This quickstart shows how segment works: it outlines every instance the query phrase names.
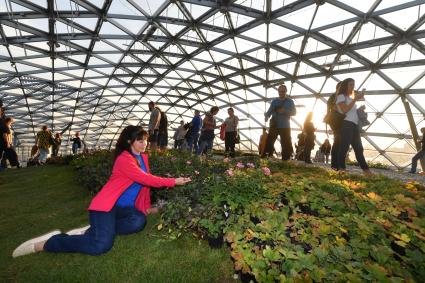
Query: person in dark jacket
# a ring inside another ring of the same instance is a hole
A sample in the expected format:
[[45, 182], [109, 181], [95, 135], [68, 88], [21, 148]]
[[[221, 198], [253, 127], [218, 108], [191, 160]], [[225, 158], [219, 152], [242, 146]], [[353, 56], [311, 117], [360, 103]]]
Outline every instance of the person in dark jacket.
[[312, 121], [313, 113], [309, 112], [305, 120], [304, 124], [304, 128], [305, 140], [304, 159], [305, 163], [311, 164], [312, 163], [311, 158], [311, 151], [313, 150], [315, 143], [315, 129], [314, 125]]
[[417, 164], [419, 160], [425, 157], [425, 127], [421, 128], [422, 135], [422, 140], [419, 141], [422, 143], [421, 149], [412, 159], [412, 166], [410, 171], [408, 172], [415, 174], [416, 172]]
[[323, 155], [325, 157], [325, 161], [327, 165], [329, 161], [329, 157], [331, 152], [331, 145], [329, 141], [329, 139], [326, 139], [322, 145], [321, 145], [319, 150]]

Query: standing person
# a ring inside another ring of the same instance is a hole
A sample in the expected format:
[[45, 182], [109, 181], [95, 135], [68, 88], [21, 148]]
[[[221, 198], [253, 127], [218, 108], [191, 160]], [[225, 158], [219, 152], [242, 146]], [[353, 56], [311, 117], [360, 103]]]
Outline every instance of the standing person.
[[234, 109], [230, 107], [229, 109], [228, 107], [228, 113], [229, 117], [225, 119], [224, 125], [225, 123], [225, 153], [229, 152], [230, 150], [230, 156], [233, 157], [235, 156], [235, 143], [237, 134], [239, 118], [238, 117], [234, 115]]
[[187, 131], [184, 124], [184, 120], [180, 121], [180, 126], [175, 130], [174, 137], [175, 142], [174, 145], [174, 149], [178, 149], [181, 150]]
[[159, 109], [155, 107], [155, 103], [151, 101], [151, 102], [148, 103], [149, 111], [151, 112], [148, 127], [149, 139], [150, 149], [152, 152], [156, 152], [157, 150], [158, 136], [159, 132], [159, 128], [161, 117], [161, 113]]
[[325, 139], [324, 143], [320, 146], [320, 152], [324, 155], [326, 164], [328, 164], [329, 158], [329, 156], [331, 152], [331, 145], [329, 141], [329, 139]]
[[417, 141], [422, 143], [421, 150], [416, 153], [412, 159], [412, 163], [411, 170], [408, 172], [414, 174], [416, 173], [416, 171], [418, 160], [419, 160], [425, 157], [425, 127], [422, 127], [421, 130], [422, 135], [423, 133], [422, 140], [419, 140]]
[[199, 152], [198, 151], [199, 145], [198, 147], [199, 135], [200, 130], [202, 127], [202, 121], [199, 110], [195, 110], [194, 112], [194, 116], [191, 122], [190, 121], [191, 126], [188, 132], [188, 146], [190, 154], [194, 150], [195, 153]]
[[313, 113], [309, 112], [306, 118], [303, 126], [304, 128], [305, 140], [304, 159], [305, 163], [310, 164], [312, 163], [311, 158], [311, 151], [313, 150], [315, 143], [315, 130], [314, 125], [312, 121]]
[[[334, 136], [331, 152], [331, 168], [335, 170], [337, 170], [338, 166], [337, 163], [337, 159], [339, 148], [341, 141], [340, 127], [338, 127], [334, 125], [330, 125]], [[339, 89], [341, 85], [341, 81], [337, 83], [335, 92], [328, 100], [328, 113], [331, 111], [338, 111], [336, 108], [336, 98], [339, 93]]]
[[61, 135], [60, 137], [60, 133], [57, 133], [56, 132], [55, 137], [53, 141], [52, 150], [52, 156], [58, 156], [58, 154], [62, 140]]
[[[371, 174], [363, 153], [363, 148], [360, 135], [360, 131], [358, 125], [359, 119], [357, 109], [356, 101], [363, 99], [364, 95], [364, 92], [357, 94], [352, 100], [351, 96], [354, 92], [355, 82], [352, 78], [347, 78], [341, 83], [338, 95], [336, 101], [337, 108], [340, 113], [346, 115], [342, 123], [340, 131], [341, 139], [341, 143], [338, 150], [337, 161], [337, 170], [345, 171], [346, 167], [345, 159], [350, 145], [350, 143], [354, 151], [357, 161], [365, 174]], [[364, 109], [364, 106], [360, 107]]]
[[265, 149], [267, 141], [268, 136], [267, 129], [268, 128], [264, 127], [262, 129], [262, 135], [260, 137], [258, 149], [259, 151], [259, 155], [262, 156], [263, 156]]
[[166, 113], [159, 108], [158, 106], [154, 106], [159, 110], [160, 114], [160, 121], [158, 129], [158, 138], [157, 145], [161, 151], [165, 151], [167, 147], [168, 143], [168, 121]]
[[202, 125], [201, 135], [199, 139], [199, 147], [196, 155], [200, 155], [205, 152], [204, 151], [212, 150], [214, 138], [215, 137], [214, 133], [214, 129], [217, 129], [215, 115], [218, 113], [219, 109], [217, 106], [213, 106], [210, 111], [206, 113], [205, 117], [203, 120], [203, 127]]
[[282, 152], [282, 160], [289, 160], [293, 152], [291, 137], [290, 121], [290, 117], [296, 115], [296, 109], [293, 100], [287, 97], [287, 89], [285, 85], [280, 85], [278, 89], [279, 97], [273, 100], [268, 110], [265, 114], [265, 121], [266, 123], [271, 116], [270, 125], [270, 129], [265, 152], [265, 155], [272, 156], [273, 152], [274, 144], [279, 134], [280, 138]]
[[13, 134], [12, 125], [14, 121], [12, 117], [6, 117], [0, 125], [0, 164], [1, 170], [5, 169], [7, 165], [6, 160], [9, 160], [9, 162], [12, 167], [16, 166], [17, 168], [21, 168], [19, 163], [17, 154], [13, 146]]
[[81, 148], [82, 142], [79, 136], [80, 136], [80, 134], [79, 132], [75, 132], [75, 137], [70, 141], [74, 142], [72, 144], [72, 152], [74, 155], [77, 154], [79, 149]]
[[150, 187], [173, 187], [177, 185], [184, 185], [192, 180], [188, 178], [162, 178], [151, 174], [148, 162], [148, 157], [144, 152], [147, 145], [148, 133], [139, 126], [131, 126], [126, 127], [120, 135], [116, 144], [114, 162], [111, 176], [108, 181], [93, 199], [88, 209], [90, 225], [82, 228], [69, 231], [66, 235], [57, 230], [23, 243], [14, 250], [12, 257], [16, 257], [42, 251], [57, 253], [80, 253], [92, 255], [97, 255], [108, 252], [112, 248], [115, 236], [136, 233], [144, 229], [147, 216], [152, 210], [150, 200]]
[[37, 133], [36, 138], [36, 142], [35, 142], [38, 147], [39, 151], [39, 161], [40, 165], [45, 163], [50, 152], [51, 141], [52, 139], [52, 134], [48, 129], [48, 128], [46, 125], [42, 126], [42, 130]]

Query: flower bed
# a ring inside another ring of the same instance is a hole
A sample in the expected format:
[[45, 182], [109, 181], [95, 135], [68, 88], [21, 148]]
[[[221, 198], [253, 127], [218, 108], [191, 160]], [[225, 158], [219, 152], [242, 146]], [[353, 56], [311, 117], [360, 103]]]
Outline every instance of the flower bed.
[[[168, 190], [154, 190], [154, 198], [163, 200], [166, 204], [157, 228], [166, 231], [170, 238], [176, 238], [185, 233], [191, 233], [197, 237], [207, 239], [212, 246], [220, 246], [224, 241], [229, 243], [235, 270], [260, 282], [291, 281], [351, 281], [355, 282], [370, 281], [421, 281], [425, 276], [425, 188], [417, 183], [405, 184], [379, 176], [367, 178], [353, 175], [341, 175], [318, 168], [308, 168], [287, 162], [267, 163], [257, 158], [249, 157], [232, 160], [226, 158], [204, 160], [173, 152], [150, 158], [152, 173], [165, 176], [191, 176], [193, 180], [189, 185]], [[102, 158], [91, 157], [79, 162], [95, 168]], [[95, 175], [99, 173], [98, 169], [86, 172]], [[99, 180], [103, 178], [95, 176], [89, 179]]]

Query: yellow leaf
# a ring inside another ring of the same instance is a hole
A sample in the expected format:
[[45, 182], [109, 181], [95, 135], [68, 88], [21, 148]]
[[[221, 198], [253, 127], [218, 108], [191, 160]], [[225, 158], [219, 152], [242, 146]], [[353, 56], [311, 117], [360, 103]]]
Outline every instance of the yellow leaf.
[[408, 243], [410, 242], [410, 240], [409, 236], [405, 234], [401, 234], [400, 239], [400, 240], [405, 242]]
[[161, 222], [157, 227], [158, 230], [162, 230], [163, 228], [163, 226]]

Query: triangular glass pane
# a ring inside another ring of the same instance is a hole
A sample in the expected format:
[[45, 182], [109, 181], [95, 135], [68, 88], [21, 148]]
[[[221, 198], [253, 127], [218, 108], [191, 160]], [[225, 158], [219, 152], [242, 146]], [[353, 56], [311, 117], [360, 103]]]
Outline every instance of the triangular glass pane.
[[425, 76], [421, 76], [423, 77], [410, 88], [412, 89], [425, 89]]
[[205, 6], [193, 4], [182, 2], [186, 7], [189, 11], [194, 19], [198, 19], [198, 17], [199, 17], [205, 13], [209, 10], [210, 10], [210, 8]]
[[331, 49], [331, 47], [311, 37], [309, 37], [304, 51], [304, 54], [317, 52], [322, 50]]
[[403, 88], [405, 87], [421, 74], [424, 70], [422, 66], [418, 66], [414, 67], [401, 67], [390, 69], [382, 69], [382, 72], [389, 77], [401, 87]]
[[275, 48], [271, 48], [270, 51], [270, 57], [269, 55], [270, 61], [276, 61], [286, 59], [290, 57], [290, 56], [285, 53], [279, 51], [274, 49]]
[[400, 45], [389, 55], [387, 60], [383, 62], [389, 63], [402, 62], [416, 60], [423, 60], [425, 57], [425, 55], [409, 44], [403, 44], [405, 45]]
[[204, 34], [205, 37], [208, 42], [214, 41], [216, 39], [224, 35], [222, 34], [224, 33], [213, 32], [215, 31], [201, 29], [203, 34]]
[[[354, 2], [351, 0], [338, 0], [338, 2], [341, 2], [364, 13], [368, 11], [372, 5], [373, 3], [374, 2], [364, 1], [360, 1]], [[391, 1], [393, 0], [389, 0]]]
[[215, 14], [211, 16], [211, 17], [204, 21], [204, 24], [212, 25], [219, 28], [220, 29], [229, 29], [229, 28], [226, 17], [225, 16], [223, 13], [215, 13]]
[[50, 31], [49, 30], [48, 23], [48, 19], [46, 18], [42, 19], [22, 19], [18, 20], [19, 22], [30, 27], [46, 32]]
[[100, 30], [99, 34], [104, 36], [113, 35], [125, 35], [126, 33], [122, 30], [118, 28], [114, 25], [108, 22], [103, 22], [102, 26]]
[[418, 5], [413, 7], [401, 10], [396, 11], [391, 13], [383, 14], [385, 15], [380, 15], [380, 17], [386, 20], [402, 30], [406, 30], [413, 24], [425, 13], [425, 9], [420, 9], [421, 6]]
[[[353, 18], [355, 17], [355, 15], [326, 2], [324, 5], [319, 6], [318, 10], [313, 23], [312, 28], [313, 29], [321, 27], [327, 25], [342, 21], [343, 20]], [[308, 17], [311, 15], [307, 15], [306, 19], [305, 17], [306, 22], [311, 23], [309, 22], [311, 18]]]
[[168, 6], [161, 14], [161, 16], [172, 18], [187, 20], [182, 12], [178, 7], [176, 4], [172, 3], [168, 5]]
[[124, 28], [131, 32], [131, 33], [135, 35], [139, 33], [141, 29], [146, 23], [145, 21], [139, 20], [118, 19], [117, 19], [114, 19], [115, 23], [116, 22]]
[[344, 43], [348, 36], [350, 34], [356, 23], [347, 23], [349, 24], [344, 24], [344, 25], [331, 28], [321, 31], [319, 32], [322, 34], [333, 40], [335, 40], [340, 43]]
[[351, 42], [353, 44], [366, 41], [373, 40], [385, 37], [394, 36], [380, 27], [379, 27], [372, 23], [366, 23], [361, 26], [361, 27], [357, 33], [356, 33]]
[[246, 24], [251, 21], [255, 19], [254, 18], [243, 15], [236, 13], [230, 12], [231, 19], [233, 26], [235, 29]]
[[361, 49], [357, 49], [355, 52], [359, 54], [367, 59], [372, 62], [377, 62], [382, 56], [392, 45], [393, 44], [386, 44], [388, 45], [384, 45], [366, 48]]
[[[20, 5], [14, 3], [10, 1], [7, 2], [11, 3], [11, 10], [14, 12], [24, 12], [33, 11], [29, 9]], [[5, 0], [1, 1], [2, 6], [1, 4], [0, 6], [0, 12], [5, 13], [11, 12], [7, 10], [8, 6], [9, 5], [6, 5]]]
[[77, 18], [68, 19], [72, 21], [73, 21], [78, 24], [84, 27], [93, 31], [95, 30], [98, 20], [98, 18], [83, 18], [75, 17]]
[[269, 42], [281, 41], [281, 40], [292, 36], [298, 33], [295, 32], [295, 31], [288, 29], [276, 24], [272, 23], [270, 23], [269, 26]]
[[315, 9], [316, 5], [310, 5], [306, 7], [280, 17], [278, 19], [296, 26], [301, 28], [307, 30], [311, 22]]
[[[371, 75], [362, 86], [364, 89], [365, 87], [367, 91], [386, 90], [393, 89], [393, 87], [387, 82], [378, 74], [376, 73], [372, 73]], [[390, 101], [386, 99], [385, 99], [385, 101]]]
[[261, 42], [266, 42], [267, 40], [267, 26], [266, 24], [262, 24], [262, 25], [257, 26], [242, 33], [242, 35], [250, 37], [253, 39], [263, 41]]
[[334, 76], [338, 78], [338, 79], [342, 81], [343, 80], [350, 77], [351, 78], [355, 80], [356, 87], [358, 85], [359, 85], [364, 82], [367, 77], [369, 76], [370, 72], [371, 71], [365, 71], [363, 72], [357, 72], [346, 74], [338, 74]]

